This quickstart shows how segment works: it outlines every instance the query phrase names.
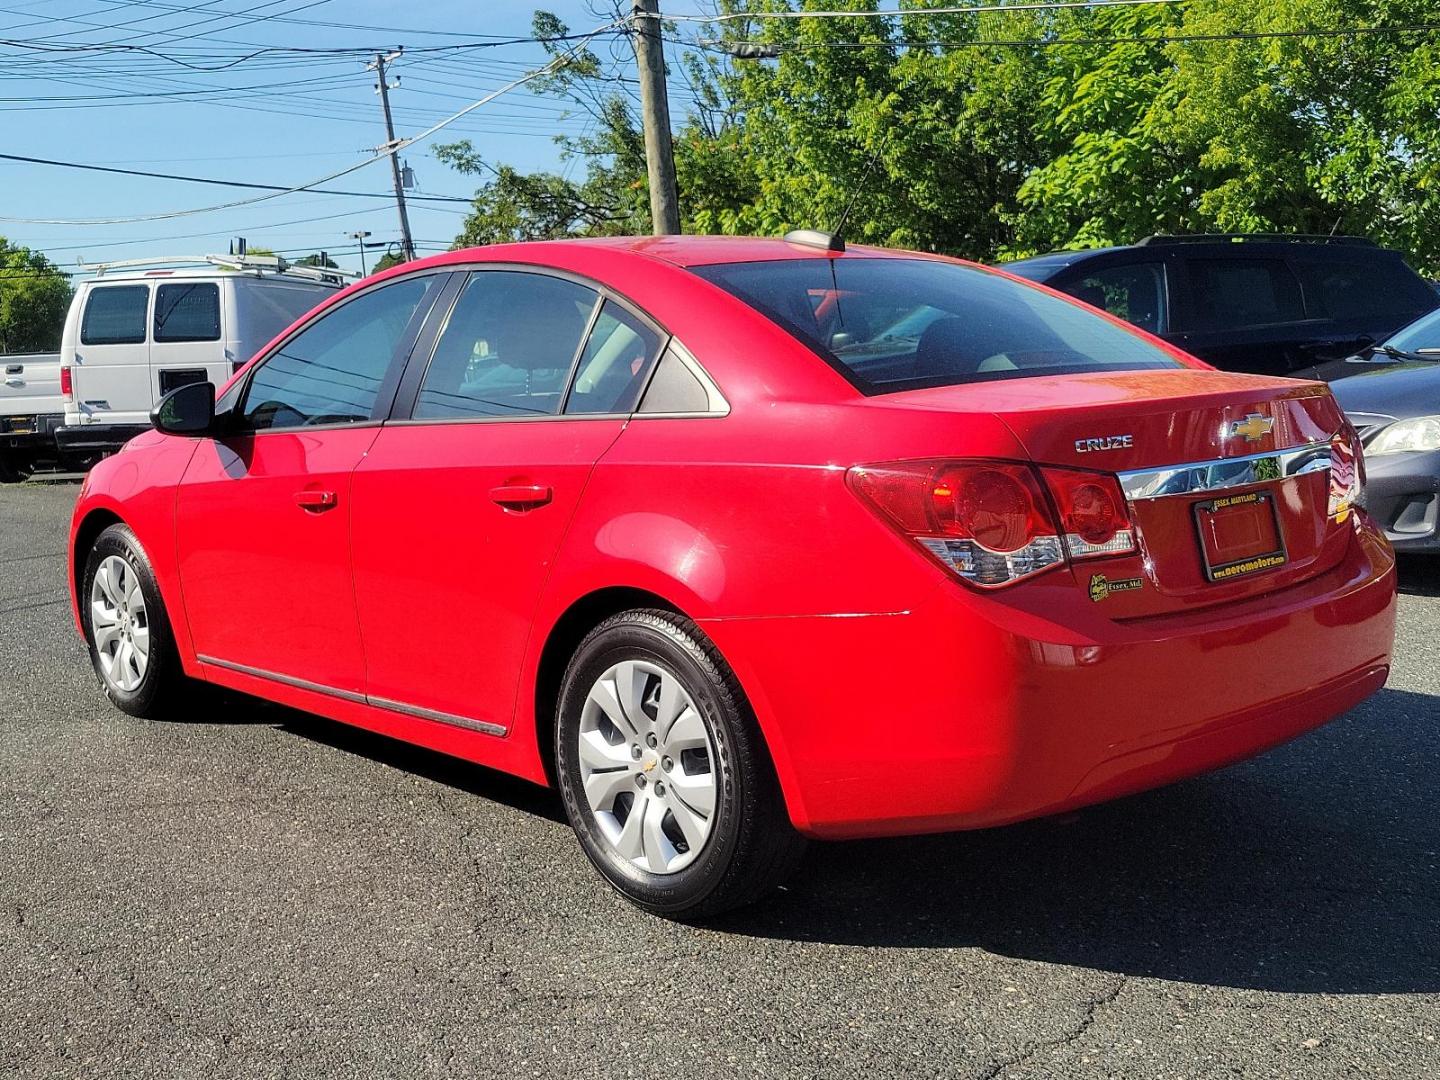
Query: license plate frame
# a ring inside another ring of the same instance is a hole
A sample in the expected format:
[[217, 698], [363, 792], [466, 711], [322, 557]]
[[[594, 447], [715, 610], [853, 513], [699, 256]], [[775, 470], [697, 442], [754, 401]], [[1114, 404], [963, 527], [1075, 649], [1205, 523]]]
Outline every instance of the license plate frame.
[[[1288, 556], [1274, 492], [1258, 491], [1200, 501], [1191, 506], [1203, 568], [1208, 582], [1221, 583], [1276, 569], [1286, 564]], [[1228, 511], [1232, 517], [1248, 510], [1250, 522], [1235, 522], [1242, 526], [1249, 524], [1261, 528], [1262, 532], [1256, 548], [1227, 556], [1219, 545], [1211, 543], [1216, 519]], [[1262, 530], [1266, 520], [1270, 526], [1268, 535]]]

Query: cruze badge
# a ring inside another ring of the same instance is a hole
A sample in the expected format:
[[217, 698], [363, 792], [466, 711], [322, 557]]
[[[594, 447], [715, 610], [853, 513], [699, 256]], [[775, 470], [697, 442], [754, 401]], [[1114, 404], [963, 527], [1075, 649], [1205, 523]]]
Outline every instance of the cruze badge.
[[1123, 449], [1127, 449], [1133, 447], [1133, 437], [1130, 433], [1096, 438], [1090, 438], [1075, 440], [1075, 453], [1085, 453]]
[[1273, 419], [1258, 413], [1251, 413], [1241, 420], [1231, 421], [1228, 426], [1228, 433], [1229, 437], [1242, 436], [1248, 442], [1256, 442], [1271, 431], [1274, 423]]

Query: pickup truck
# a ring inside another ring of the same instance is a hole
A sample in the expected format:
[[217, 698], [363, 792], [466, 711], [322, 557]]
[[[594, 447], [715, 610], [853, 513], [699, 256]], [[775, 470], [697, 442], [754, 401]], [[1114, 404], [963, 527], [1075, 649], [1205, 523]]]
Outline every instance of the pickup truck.
[[61, 383], [61, 357], [59, 353], [34, 353], [30, 354], [0, 354], [0, 367], [3, 371], [3, 379], [0, 383], [0, 481], [20, 480], [33, 470], [37, 462], [54, 458], [56, 454], [55, 431], [62, 425], [65, 409]]

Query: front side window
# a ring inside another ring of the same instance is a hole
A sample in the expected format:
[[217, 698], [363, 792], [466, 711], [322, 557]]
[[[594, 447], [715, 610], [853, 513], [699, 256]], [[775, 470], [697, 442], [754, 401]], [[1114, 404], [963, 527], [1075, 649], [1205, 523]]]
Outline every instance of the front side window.
[[629, 412], [634, 409], [647, 375], [661, 345], [661, 337], [633, 315], [611, 301], [605, 301], [587, 340], [565, 408], [566, 414], [600, 414]]
[[261, 363], [250, 380], [242, 408], [244, 426], [257, 430], [367, 421], [371, 418], [379, 388], [409, 323], [432, 279], [416, 276], [357, 296], [316, 320]]
[[1164, 265], [1158, 261], [1098, 269], [1063, 287], [1066, 293], [1152, 333], [1160, 333], [1167, 326]]
[[146, 319], [150, 288], [146, 285], [101, 287], [92, 289], [87, 299], [82, 319], [81, 340], [84, 345], [135, 344], [146, 342]]
[[1193, 259], [1189, 261], [1190, 293], [1193, 310], [1192, 330], [1224, 330], [1303, 321], [1305, 317], [1299, 284], [1283, 259]]
[[443, 419], [556, 415], [560, 412], [565, 386], [598, 298], [595, 291], [578, 283], [541, 274], [512, 271], [474, 271], [451, 312], [424, 377], [413, 412], [414, 418]]
[[220, 339], [220, 309], [218, 285], [214, 283], [195, 282], [160, 285], [157, 290], [154, 317], [154, 342], [195, 342], [216, 341]]
[[929, 259], [847, 257], [698, 266], [692, 271], [732, 293], [781, 326], [841, 371], [863, 392], [875, 394], [922, 387], [1077, 372], [1182, 367], [1173, 357], [1131, 332], [1060, 298], [981, 268]]

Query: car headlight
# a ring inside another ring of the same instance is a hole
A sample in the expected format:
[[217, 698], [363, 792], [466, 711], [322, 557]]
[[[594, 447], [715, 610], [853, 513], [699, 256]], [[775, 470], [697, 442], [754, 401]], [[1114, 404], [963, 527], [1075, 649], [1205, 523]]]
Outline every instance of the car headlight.
[[1384, 428], [1373, 437], [1365, 449], [1368, 456], [1372, 457], [1381, 455], [1408, 452], [1440, 450], [1440, 416], [1424, 416], [1399, 421]]

